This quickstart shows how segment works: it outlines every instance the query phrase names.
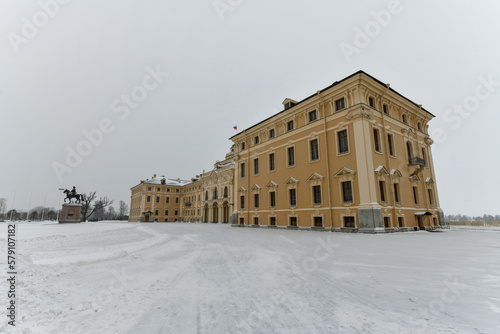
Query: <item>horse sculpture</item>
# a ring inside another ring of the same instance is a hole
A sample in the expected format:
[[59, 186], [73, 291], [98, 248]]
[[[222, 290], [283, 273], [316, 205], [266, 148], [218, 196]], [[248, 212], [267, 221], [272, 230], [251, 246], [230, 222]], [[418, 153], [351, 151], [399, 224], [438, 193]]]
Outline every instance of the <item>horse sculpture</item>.
[[75, 203], [80, 203], [83, 198], [83, 194], [76, 194], [76, 192], [65, 189], [64, 192], [66, 194], [66, 198], [64, 198], [64, 202], [66, 202], [67, 199], [70, 202], [68, 203], [72, 203], [71, 201], [74, 197], [75, 199]]

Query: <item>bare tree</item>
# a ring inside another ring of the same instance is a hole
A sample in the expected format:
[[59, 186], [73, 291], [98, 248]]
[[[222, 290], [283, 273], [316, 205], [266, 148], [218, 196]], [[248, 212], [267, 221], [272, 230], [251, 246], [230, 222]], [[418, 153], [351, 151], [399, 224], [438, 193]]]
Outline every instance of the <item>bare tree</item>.
[[124, 201], [120, 201], [119, 204], [119, 219], [122, 220], [127, 216], [128, 216], [128, 206]]
[[108, 200], [107, 196], [101, 197], [96, 201], [96, 193], [95, 191], [88, 194], [83, 194], [82, 206], [81, 213], [83, 221], [86, 221], [94, 212], [99, 211], [112, 204], [114, 200]]
[[0, 218], [2, 218], [4, 213], [6, 212], [7, 206], [7, 200], [4, 198], [0, 198]]

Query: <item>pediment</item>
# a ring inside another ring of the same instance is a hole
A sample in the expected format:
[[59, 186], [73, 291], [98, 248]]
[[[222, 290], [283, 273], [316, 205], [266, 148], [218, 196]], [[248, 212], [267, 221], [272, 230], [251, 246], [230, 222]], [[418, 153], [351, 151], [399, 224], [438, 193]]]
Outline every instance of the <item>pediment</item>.
[[428, 184], [434, 184], [434, 182], [432, 178], [430, 177], [428, 177], [425, 182]]
[[298, 180], [294, 179], [296, 178], [291, 177], [284, 183], [287, 185], [298, 184]]
[[357, 172], [346, 167], [343, 167], [334, 175], [337, 176], [349, 175], [353, 175]]
[[420, 179], [417, 174], [413, 174], [410, 176], [410, 180], [413, 182], [421, 181], [420, 180]]
[[379, 166], [375, 169], [375, 173], [379, 174], [380, 175], [389, 175], [389, 173], [387, 169], [385, 168], [386, 167], [381, 165]]
[[247, 191], [246, 190], [244, 187], [240, 187], [238, 190], [239, 193], [243, 193]]
[[271, 181], [265, 186], [268, 188], [275, 188], [279, 185], [273, 181]]
[[258, 191], [262, 188], [256, 184], [254, 184], [251, 189], [253, 191]]
[[392, 175], [390, 176], [397, 177], [402, 177], [402, 173], [397, 169], [392, 169], [390, 173]]
[[322, 180], [325, 178], [317, 173], [313, 173], [307, 180], [308, 181], [313, 181]]

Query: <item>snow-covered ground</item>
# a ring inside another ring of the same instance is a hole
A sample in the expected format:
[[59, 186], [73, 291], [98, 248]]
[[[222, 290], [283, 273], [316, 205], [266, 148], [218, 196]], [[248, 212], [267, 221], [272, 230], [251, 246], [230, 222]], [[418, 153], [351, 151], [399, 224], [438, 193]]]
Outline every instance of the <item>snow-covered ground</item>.
[[384, 235], [344, 234], [339, 233], [235, 228], [221, 224], [187, 224], [87, 223], [72, 225], [46, 223], [17, 223], [18, 312], [15, 330], [7, 324], [6, 241], [7, 223], [0, 223], [0, 257], [2, 261], [0, 292], [3, 312], [0, 328], [1, 333], [320, 333], [500, 333], [500, 228], [452, 228], [441, 233], [415, 232]]

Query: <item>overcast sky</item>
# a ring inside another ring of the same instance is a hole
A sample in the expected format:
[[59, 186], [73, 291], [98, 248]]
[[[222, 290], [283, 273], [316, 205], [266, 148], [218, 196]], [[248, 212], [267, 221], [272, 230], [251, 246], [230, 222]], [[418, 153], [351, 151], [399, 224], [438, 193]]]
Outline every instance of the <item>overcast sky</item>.
[[287, 97], [300, 100], [358, 70], [364, 70], [436, 115], [430, 123], [437, 183], [442, 208], [447, 213], [477, 215], [485, 213], [500, 214], [499, 176], [500, 157], [498, 127], [500, 123], [500, 1], [423, 1], [239, 0], [143, 1], [121, 0], [58, 0], [25, 1], [5, 0], [0, 3], [0, 195], [16, 208], [27, 210], [31, 196], [31, 207], [41, 205], [59, 207], [59, 188], [77, 187], [78, 192], [96, 191], [99, 195], [130, 204], [130, 187], [155, 174], [186, 179], [211, 168], [216, 160], [222, 160], [232, 143], [227, 139], [235, 134], [234, 125], [242, 130], [281, 110], [281, 102]]

